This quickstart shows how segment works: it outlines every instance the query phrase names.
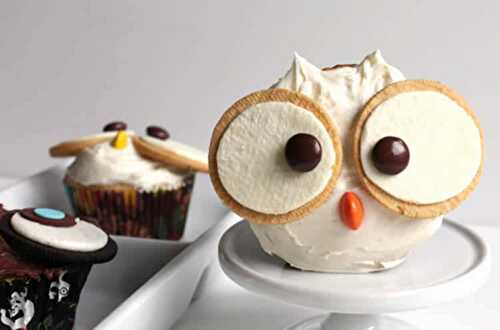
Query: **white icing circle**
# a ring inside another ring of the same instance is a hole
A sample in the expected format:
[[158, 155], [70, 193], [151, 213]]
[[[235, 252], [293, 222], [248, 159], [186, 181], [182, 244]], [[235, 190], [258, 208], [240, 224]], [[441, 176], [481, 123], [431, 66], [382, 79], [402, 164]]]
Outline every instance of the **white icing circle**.
[[[283, 214], [298, 208], [313, 199], [323, 191], [331, 178], [336, 158], [335, 152], [331, 138], [321, 121], [311, 112], [289, 102], [264, 102], [249, 107], [229, 124], [219, 142], [216, 158], [219, 177], [223, 186], [234, 199], [244, 206], [255, 211], [270, 214]], [[298, 133], [305, 133], [313, 135], [319, 140], [322, 147], [322, 159], [313, 171], [300, 173], [289, 168], [284, 155], [285, 146], [289, 138]]]
[[22, 236], [38, 243], [59, 249], [80, 252], [91, 252], [96, 251], [106, 246], [108, 239], [107, 234], [99, 228], [90, 223], [76, 219], [76, 225], [69, 227], [57, 227], [45, 225], [26, 219], [20, 213], [15, 213], [11, 219], [11, 226], [15, 232]]
[[[482, 155], [481, 137], [480, 132], [472, 117], [453, 100], [444, 94], [432, 91], [413, 91], [398, 94], [384, 101], [370, 114], [363, 128], [360, 145], [361, 161], [365, 174], [376, 185], [391, 195], [399, 199], [420, 204], [429, 204], [441, 202], [459, 194], [470, 184], [480, 167]], [[410, 151], [410, 160], [406, 169], [397, 175], [387, 175], [380, 172], [374, 167], [371, 157], [371, 153], [374, 146], [380, 139], [387, 136], [395, 136], [404, 140]]]

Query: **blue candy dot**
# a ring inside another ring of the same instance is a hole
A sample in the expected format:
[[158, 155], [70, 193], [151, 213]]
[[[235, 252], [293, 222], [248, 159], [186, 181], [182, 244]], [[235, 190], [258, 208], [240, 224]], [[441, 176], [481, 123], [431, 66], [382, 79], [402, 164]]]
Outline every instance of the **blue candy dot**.
[[35, 208], [33, 212], [38, 216], [48, 219], [53, 220], [61, 220], [65, 218], [65, 213], [59, 210], [48, 208]]

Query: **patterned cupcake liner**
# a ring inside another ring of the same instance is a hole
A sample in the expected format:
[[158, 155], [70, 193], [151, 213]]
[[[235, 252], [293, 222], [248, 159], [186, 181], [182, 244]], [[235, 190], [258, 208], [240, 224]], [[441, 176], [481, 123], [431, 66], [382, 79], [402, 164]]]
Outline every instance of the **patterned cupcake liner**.
[[88, 265], [71, 269], [61, 270], [57, 273], [42, 273], [37, 276], [13, 277], [0, 279], [0, 330], [24, 329], [29, 330], [62, 330], [73, 329], [76, 311], [81, 293], [92, 265]]
[[183, 187], [172, 190], [166, 190], [160, 189], [152, 192], [140, 191], [130, 186], [118, 185], [84, 186], [73, 182], [69, 179], [65, 178], [65, 188], [75, 214], [78, 216], [95, 218], [99, 226], [109, 234], [172, 240], [179, 240], [183, 236], [194, 180], [194, 174], [185, 177]]

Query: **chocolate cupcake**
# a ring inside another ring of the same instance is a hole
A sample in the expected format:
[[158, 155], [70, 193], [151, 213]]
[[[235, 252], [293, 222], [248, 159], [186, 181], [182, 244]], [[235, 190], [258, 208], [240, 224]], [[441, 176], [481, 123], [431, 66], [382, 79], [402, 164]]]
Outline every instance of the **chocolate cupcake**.
[[50, 149], [50, 154], [55, 157], [76, 157], [75, 161], [70, 165], [64, 179], [66, 191], [76, 215], [94, 217], [100, 227], [110, 234], [173, 240], [179, 240], [183, 235], [196, 171], [208, 172], [208, 163], [206, 153], [171, 140], [167, 131], [158, 126], [149, 126], [146, 131], [148, 136], [141, 137], [128, 130], [126, 124], [121, 122], [114, 122], [104, 126], [104, 133], [59, 144]]
[[0, 217], [0, 330], [27, 329], [73, 329], [75, 317], [80, 295], [93, 264], [110, 261], [116, 255], [117, 247], [114, 241], [98, 227], [86, 221], [67, 215], [60, 211], [52, 209], [38, 208], [10, 211], [1, 210]]

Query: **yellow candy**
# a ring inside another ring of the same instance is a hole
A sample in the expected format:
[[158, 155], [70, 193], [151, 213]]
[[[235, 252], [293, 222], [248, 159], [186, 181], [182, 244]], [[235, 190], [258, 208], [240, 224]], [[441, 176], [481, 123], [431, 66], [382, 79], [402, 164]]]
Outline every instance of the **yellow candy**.
[[128, 140], [128, 135], [126, 131], [118, 131], [118, 132], [111, 144], [112, 144], [113, 147], [117, 149], [123, 149], [127, 146]]

